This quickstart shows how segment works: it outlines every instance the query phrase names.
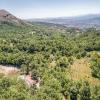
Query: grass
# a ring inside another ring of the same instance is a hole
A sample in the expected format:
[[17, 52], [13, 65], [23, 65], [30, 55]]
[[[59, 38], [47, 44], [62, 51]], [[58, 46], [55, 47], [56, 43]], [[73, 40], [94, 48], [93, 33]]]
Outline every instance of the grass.
[[96, 78], [92, 77], [91, 73], [90, 62], [89, 58], [84, 58], [80, 59], [76, 59], [73, 64], [72, 66], [71, 64], [71, 67], [69, 71], [70, 72], [70, 76], [72, 80], [77, 81], [81, 80], [82, 81], [86, 80], [92, 85], [100, 85], [100, 80]]

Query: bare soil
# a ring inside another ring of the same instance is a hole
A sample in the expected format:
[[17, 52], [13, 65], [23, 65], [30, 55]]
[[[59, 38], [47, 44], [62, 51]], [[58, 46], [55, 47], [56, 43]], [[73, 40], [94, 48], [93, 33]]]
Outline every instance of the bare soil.
[[11, 66], [8, 66], [0, 65], [0, 73], [4, 74], [5, 75], [13, 75], [18, 73], [19, 71], [19, 69], [15, 67]]

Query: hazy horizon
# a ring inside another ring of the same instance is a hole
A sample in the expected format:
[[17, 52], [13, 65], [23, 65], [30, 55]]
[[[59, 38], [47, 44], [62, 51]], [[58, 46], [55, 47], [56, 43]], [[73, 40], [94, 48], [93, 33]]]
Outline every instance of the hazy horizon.
[[4, 1], [0, 1], [0, 9], [4, 9], [8, 11], [18, 17], [23, 19], [40, 18], [50, 18], [54, 17], [52, 18], [59, 17], [67, 17], [80, 16], [94, 14], [100, 14], [100, 8], [99, 4], [100, 6], [100, 1], [98, 0], [83, 0], [85, 1], [79, 0], [2, 0]]

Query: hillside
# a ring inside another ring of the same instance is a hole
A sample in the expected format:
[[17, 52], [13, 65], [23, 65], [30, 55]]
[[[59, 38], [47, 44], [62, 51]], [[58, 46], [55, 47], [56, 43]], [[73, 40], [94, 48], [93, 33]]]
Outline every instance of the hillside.
[[[100, 96], [100, 31], [95, 28], [83, 29], [82, 30], [77, 28], [67, 28], [61, 25], [41, 23], [32, 23], [32, 26], [26, 26], [22, 27], [18, 25], [12, 24], [12, 25], [1, 23], [0, 28], [0, 100], [55, 100], [63, 100], [61, 99], [68, 100], [99, 100]], [[13, 22], [13, 18], [9, 19], [9, 17], [5, 18], [8, 23], [10, 19], [12, 23]], [[13, 71], [13, 66], [16, 67]], [[21, 71], [19, 72], [17, 74], [17, 71]], [[16, 19], [17, 20], [15, 16], [14, 19]]]
[[7, 11], [5, 10], [0, 10], [0, 24], [4, 24], [15, 25], [19, 26], [24, 25], [28, 25], [29, 23], [18, 18], [13, 15]]

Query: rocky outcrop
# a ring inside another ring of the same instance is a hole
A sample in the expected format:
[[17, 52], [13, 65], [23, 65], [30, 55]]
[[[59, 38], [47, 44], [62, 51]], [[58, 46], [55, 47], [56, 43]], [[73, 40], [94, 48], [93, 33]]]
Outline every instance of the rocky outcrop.
[[0, 10], [0, 24], [7, 24], [20, 26], [23, 25], [29, 25], [29, 23], [18, 18], [13, 15], [7, 11], [5, 10]]

